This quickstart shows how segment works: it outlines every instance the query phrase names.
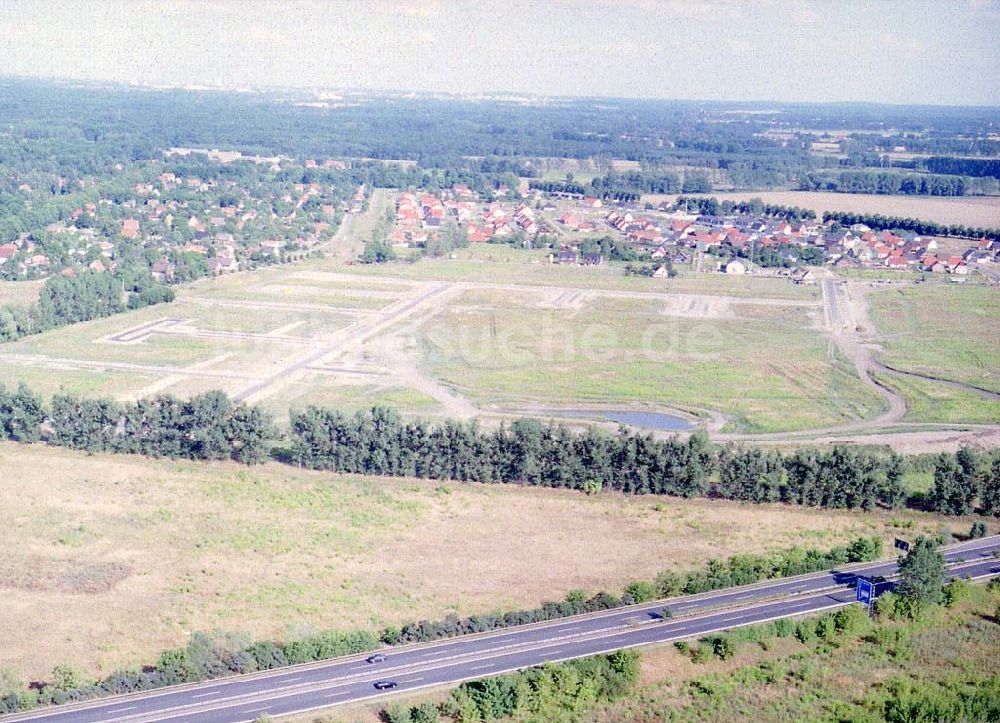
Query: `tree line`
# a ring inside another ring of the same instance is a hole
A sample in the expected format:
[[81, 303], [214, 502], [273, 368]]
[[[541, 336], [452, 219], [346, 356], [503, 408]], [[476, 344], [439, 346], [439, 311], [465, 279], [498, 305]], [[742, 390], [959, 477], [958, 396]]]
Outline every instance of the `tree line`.
[[[841, 509], [897, 508], [908, 501], [903, 481], [906, 459], [841, 445], [826, 450], [804, 447], [789, 453], [755, 447], [713, 447], [704, 431], [662, 440], [621, 427], [616, 435], [592, 427], [576, 433], [564, 424], [524, 417], [485, 431], [475, 422], [448, 420], [433, 426], [421, 420], [404, 421], [395, 409], [377, 406], [351, 414], [313, 406], [291, 414], [287, 447], [272, 451], [270, 445], [278, 436], [270, 417], [262, 408], [233, 402], [222, 391], [207, 392], [183, 401], [166, 394], [128, 404], [59, 393], [47, 409], [38, 395], [22, 384], [10, 393], [0, 384], [0, 431], [7, 440], [30, 442], [41, 439], [44, 422], [48, 443], [89, 452], [109, 452], [192, 459], [230, 459], [250, 465], [273, 457], [302, 467], [335, 472], [564, 488], [593, 493], [606, 489], [624, 493], [721, 498], [755, 503], [775, 502]], [[974, 511], [1000, 516], [1000, 457], [963, 447], [956, 454], [940, 454], [935, 463], [933, 492], [918, 501], [928, 509], [957, 516]]]
[[946, 157], [940, 156], [935, 156], [924, 160], [924, 165], [931, 173], [960, 175], [976, 177], [984, 177], [989, 176], [1000, 180], [1000, 160], [994, 159]]
[[699, 197], [679, 196], [671, 209], [678, 210], [683, 209], [687, 212], [694, 212], [704, 216], [712, 216], [738, 214], [750, 214], [761, 217], [782, 219], [790, 221], [812, 220], [818, 216], [812, 209], [776, 204], [768, 204], [757, 198], [741, 201], [724, 200], [720, 202], [716, 197]]
[[966, 179], [961, 176], [934, 174], [909, 174], [871, 170], [806, 173], [800, 177], [798, 189], [808, 191], [826, 191], [848, 193], [885, 195], [891, 194], [945, 196], [961, 196], [966, 194], [968, 187]]
[[959, 224], [946, 224], [906, 217], [888, 216], [877, 214], [843, 211], [827, 211], [823, 213], [825, 221], [836, 221], [845, 226], [862, 224], [876, 230], [903, 230], [912, 231], [920, 235], [969, 238], [985, 238], [1000, 242], [1000, 228], [969, 227]]
[[50, 276], [46, 281], [35, 304], [27, 307], [10, 305], [0, 308], [0, 343], [70, 324], [99, 318], [160, 303], [168, 303], [174, 300], [174, 290], [154, 280], [146, 269], [127, 267], [114, 272], [84, 271], [72, 277], [60, 275]]
[[[639, 656], [635, 651], [622, 650], [614, 653], [568, 661], [461, 684], [440, 707], [440, 711], [458, 723], [505, 720], [511, 718], [537, 720], [576, 720], [595, 705], [620, 699], [634, 689], [639, 679]], [[393, 723], [416, 723], [425, 712], [414, 716], [413, 711], [404, 709], [405, 718], [398, 713], [388, 719]]]
[[726, 448], [716, 453], [702, 431], [688, 437], [663, 440], [622, 429], [614, 436], [594, 428], [573, 434], [565, 425], [523, 418], [488, 432], [473, 423], [450, 421], [432, 427], [419, 420], [405, 423], [393, 409], [377, 407], [348, 416], [334, 410], [311, 407], [291, 415], [291, 460], [300, 466], [344, 472], [520, 484], [594, 491], [606, 488], [630, 494], [665, 494], [688, 497], [711, 496], [754, 502], [778, 501], [838, 508], [897, 506], [904, 501], [900, 465], [892, 458], [839, 446], [830, 451], [801, 450], [790, 456], [754, 448]]
[[70, 394], [55, 395], [47, 409], [39, 396], [22, 384], [10, 392], [0, 383], [0, 431], [5, 439], [32, 443], [42, 438], [42, 427], [46, 426], [46, 440], [51, 444], [93, 453], [100, 452], [139, 454], [147, 456], [205, 460], [229, 459], [246, 464], [260, 463], [270, 455], [269, 444], [276, 434], [269, 415], [261, 408], [233, 402], [222, 392], [210, 391], [183, 401], [167, 394], [128, 403], [119, 403], [109, 399], [89, 399]]

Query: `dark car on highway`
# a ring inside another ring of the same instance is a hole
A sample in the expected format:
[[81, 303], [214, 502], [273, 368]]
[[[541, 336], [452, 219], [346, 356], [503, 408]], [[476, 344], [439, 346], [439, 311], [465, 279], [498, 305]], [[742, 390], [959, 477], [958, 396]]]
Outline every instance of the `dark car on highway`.
[[386, 655], [382, 653], [376, 653], [366, 658], [366, 662], [370, 664], [378, 663], [383, 662], [387, 659]]
[[378, 681], [373, 684], [376, 689], [381, 690], [389, 690], [397, 688], [397, 683], [393, 681]]

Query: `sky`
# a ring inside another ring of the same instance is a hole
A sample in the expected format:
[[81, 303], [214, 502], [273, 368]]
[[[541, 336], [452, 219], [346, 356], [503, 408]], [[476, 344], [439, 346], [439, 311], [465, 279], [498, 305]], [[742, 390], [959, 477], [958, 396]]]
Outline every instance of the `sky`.
[[0, 5], [0, 74], [170, 85], [281, 86], [547, 95], [737, 100], [842, 101], [1000, 106], [1000, 0], [460, 0], [1, 0]]

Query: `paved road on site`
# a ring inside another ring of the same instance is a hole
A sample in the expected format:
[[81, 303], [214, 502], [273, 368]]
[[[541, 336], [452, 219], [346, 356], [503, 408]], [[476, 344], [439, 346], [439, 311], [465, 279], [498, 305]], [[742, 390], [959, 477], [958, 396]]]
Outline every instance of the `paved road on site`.
[[[853, 602], [856, 576], [893, 575], [895, 562], [852, 566], [848, 569], [805, 575], [774, 582], [701, 594], [489, 633], [385, 650], [386, 661], [368, 665], [363, 655], [115, 698], [92, 703], [59, 707], [17, 716], [10, 719], [68, 723], [175, 721], [193, 720], [223, 723], [253, 720], [266, 713], [273, 716], [319, 708], [385, 695], [374, 688], [375, 681], [391, 680], [397, 683], [396, 691], [406, 691], [487, 676], [549, 662], [597, 654], [624, 648], [694, 637], [734, 627], [840, 607]], [[1000, 536], [948, 546], [945, 550], [954, 576], [974, 578], [1000, 575], [1000, 560], [992, 555], [1000, 549]], [[666, 605], [676, 617], [664, 620], [659, 613]]]

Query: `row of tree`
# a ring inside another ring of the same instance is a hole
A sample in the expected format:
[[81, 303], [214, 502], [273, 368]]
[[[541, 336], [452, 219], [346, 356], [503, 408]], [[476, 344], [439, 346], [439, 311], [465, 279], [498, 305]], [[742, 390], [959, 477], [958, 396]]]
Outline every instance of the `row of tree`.
[[223, 392], [211, 391], [183, 400], [167, 395], [121, 404], [108, 399], [88, 399], [69, 394], [55, 395], [48, 410], [40, 398], [23, 385], [11, 392], [0, 384], [0, 432], [6, 439], [31, 443], [41, 438], [44, 423], [48, 442], [53, 444], [89, 452], [106, 452], [140, 454], [148, 456], [208, 460], [230, 459], [247, 464], [259, 463], [270, 455], [269, 444], [276, 434], [269, 416], [262, 408], [233, 402]]
[[982, 177], [989, 176], [1000, 180], [1000, 160], [995, 159], [969, 158], [935, 156], [926, 159], [923, 166], [933, 173]]
[[14, 713], [41, 705], [59, 704], [151, 690], [168, 686], [214, 679], [231, 675], [250, 673], [359, 653], [374, 649], [379, 645], [372, 633], [359, 632], [339, 633], [327, 631], [281, 643], [267, 641], [255, 642], [246, 634], [195, 632], [185, 647], [163, 651], [154, 665], [136, 669], [117, 670], [99, 680], [88, 680], [70, 666], [56, 666], [50, 681], [27, 690], [9, 690], [0, 700], [0, 713]]
[[816, 218], [816, 212], [811, 209], [785, 205], [764, 203], [759, 197], [741, 201], [726, 200], [720, 201], [715, 197], [697, 197], [679, 196], [672, 207], [673, 210], [682, 210], [705, 216], [712, 216], [738, 214], [749, 214], [760, 217], [784, 219], [790, 221], [798, 221]]
[[[590, 494], [607, 488], [629, 494], [663, 494], [687, 497], [708, 496], [750, 502], [779, 502], [829, 508], [899, 507], [908, 500], [903, 482], [905, 460], [842, 445], [826, 450], [800, 448], [790, 454], [754, 447], [713, 448], [704, 432], [662, 440], [621, 428], [615, 436], [594, 428], [575, 433], [564, 425], [527, 418], [487, 431], [472, 423], [450, 420], [431, 426], [421, 420], [404, 421], [394, 409], [378, 406], [351, 415], [313, 406], [290, 415], [290, 446], [277, 457], [303, 467], [347, 473], [506, 483], [581, 490]], [[30, 442], [40, 439], [45, 422], [49, 443], [90, 452], [114, 452], [189, 459], [232, 459], [250, 465], [271, 457], [270, 444], [278, 435], [268, 414], [259, 407], [234, 402], [221, 392], [207, 392], [182, 401], [168, 394], [124, 404], [105, 399], [87, 399], [68, 394], [54, 396], [50, 410], [24, 384], [9, 392], [0, 384], [0, 434], [10, 440]], [[933, 491], [921, 502], [931, 510], [960, 516], [976, 510], [1000, 517], [1000, 457], [963, 447], [955, 455], [941, 454], [935, 462]]]
[[509, 483], [588, 490], [613, 489], [632, 494], [668, 494], [688, 497], [709, 495], [754, 502], [779, 501], [838, 508], [899, 506], [904, 500], [899, 460], [844, 447], [825, 452], [801, 450], [787, 458], [776, 451], [735, 448], [715, 452], [702, 432], [684, 439], [659, 440], [622, 429], [616, 436], [592, 428], [576, 435], [564, 425], [523, 418], [493, 431], [483, 431], [473, 422], [468, 424], [452, 421], [431, 428], [421, 421], [404, 422], [394, 410], [377, 407], [348, 416], [334, 410], [310, 407], [291, 416], [292, 458], [300, 466], [346, 472]]
[[173, 289], [155, 281], [146, 269], [135, 266], [129, 266], [114, 272], [84, 271], [73, 277], [58, 275], [49, 277], [42, 288], [37, 302], [29, 307], [7, 306], [0, 308], [0, 343], [77, 322], [95, 319], [159, 303], [171, 302], [174, 298]]
[[887, 195], [891, 194], [945, 196], [963, 196], [967, 191], [968, 184], [965, 178], [961, 176], [934, 174], [910, 174], [872, 170], [859, 170], [855, 171], [806, 173], [801, 176], [799, 182], [799, 190], [812, 191], [827, 191], [849, 193]]
[[982, 513], [1000, 516], [1000, 456], [991, 458], [970, 448], [961, 448], [954, 455], [942, 453], [936, 459], [934, 471], [934, 482], [928, 501], [931, 508], [937, 511], [953, 515], [965, 515], [973, 512], [978, 500]]
[[891, 229], [912, 231], [920, 235], [971, 238], [984, 238], [1000, 241], [1000, 229], [980, 227], [969, 227], [958, 224], [946, 224], [906, 217], [888, 216], [877, 214], [843, 211], [826, 211], [823, 218], [828, 221], [836, 221], [845, 226], [863, 224], [875, 230]]

